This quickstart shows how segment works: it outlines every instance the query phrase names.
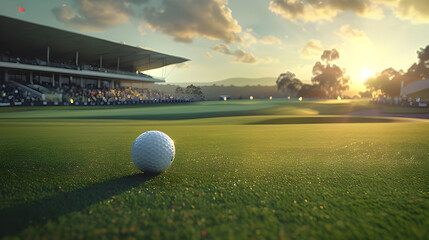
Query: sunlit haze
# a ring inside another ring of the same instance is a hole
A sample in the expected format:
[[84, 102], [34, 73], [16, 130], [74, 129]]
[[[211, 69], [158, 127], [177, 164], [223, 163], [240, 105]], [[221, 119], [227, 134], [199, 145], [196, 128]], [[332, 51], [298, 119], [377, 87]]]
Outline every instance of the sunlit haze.
[[[429, 1], [413, 0], [406, 1], [400, 0], [361, 0], [339, 3], [335, 1], [322, 1], [316, 4], [311, 1], [264, 0], [260, 1], [234, 0], [187, 0], [140, 1], [92, 0], [45, 1], [24, 0], [20, 1], [1, 1], [0, 6], [0, 14], [11, 17], [113, 41], [155, 50], [160, 52], [188, 58], [189, 62], [152, 71], [148, 74], [166, 78], [167, 83], [188, 82], [210, 82], [235, 77], [255, 78], [262, 77], [276, 77], [287, 71], [293, 72], [303, 82], [310, 82], [312, 77], [312, 68], [325, 49], [337, 49], [341, 57], [332, 63], [345, 69], [351, 80], [351, 89], [363, 90], [364, 79], [389, 67], [406, 71], [417, 59], [416, 51], [428, 44], [429, 26]], [[20, 6], [26, 9], [25, 13], [18, 10]]]
[[360, 79], [363, 83], [364, 82], [369, 78], [374, 76], [374, 72], [368, 69], [363, 69], [360, 75]]

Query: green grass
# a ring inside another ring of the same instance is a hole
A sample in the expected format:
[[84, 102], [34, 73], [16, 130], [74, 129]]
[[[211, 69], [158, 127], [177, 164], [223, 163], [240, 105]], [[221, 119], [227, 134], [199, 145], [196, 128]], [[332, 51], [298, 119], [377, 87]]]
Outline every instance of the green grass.
[[385, 107], [382, 111], [382, 113], [397, 114], [429, 114], [429, 108], [408, 107], [389, 106], [387, 107]]
[[[370, 107], [363, 102], [332, 102], [327, 101], [289, 102], [279, 100], [274, 102], [258, 101], [232, 101], [227, 103], [215, 102], [177, 105], [133, 106], [98, 108], [63, 108], [4, 110], [0, 114], [0, 227], [0, 237], [7, 239], [116, 238], [145, 239], [149, 238], [198, 239], [205, 238], [252, 239], [334, 239], [357, 238], [380, 239], [427, 239], [429, 235], [429, 121], [402, 122], [389, 118], [352, 117], [337, 115]], [[154, 129], [164, 131], [176, 142], [176, 159], [164, 174], [150, 175], [139, 172], [132, 163], [130, 151], [133, 141], [140, 133]]]

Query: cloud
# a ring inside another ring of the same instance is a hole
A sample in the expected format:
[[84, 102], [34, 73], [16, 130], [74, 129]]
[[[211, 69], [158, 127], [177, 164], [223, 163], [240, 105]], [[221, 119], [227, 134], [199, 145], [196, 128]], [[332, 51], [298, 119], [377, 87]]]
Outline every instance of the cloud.
[[208, 52], [206, 52], [207, 59], [208, 58], [212, 58], [213, 56]]
[[364, 17], [375, 18], [379, 18], [383, 17], [383, 13], [379, 5], [368, 0], [312, 0], [271, 0], [269, 6], [269, 10], [276, 14], [281, 16], [286, 19], [294, 21], [300, 20], [306, 22], [313, 22], [325, 20], [331, 20], [340, 13], [348, 11], [353, 12]]
[[240, 49], [234, 50], [236, 51], [231, 51], [230, 47], [227, 45], [222, 43], [214, 46], [212, 49], [213, 50], [219, 53], [225, 54], [226, 55], [230, 55], [235, 57], [235, 62], [251, 64], [252, 63], [256, 63], [260, 60], [258, 58], [253, 55], [253, 54]]
[[266, 57], [262, 59], [261, 58], [261, 62], [265, 64], [278, 63], [280, 63], [280, 60], [277, 58]]
[[253, 29], [246, 29], [246, 30], [242, 35], [241, 40], [242, 38], [241, 45], [245, 47], [249, 47], [254, 44], [258, 42], [257, 41], [256, 35], [253, 31]]
[[260, 38], [260, 41], [264, 44], [271, 45], [278, 44], [278, 45], [282, 44], [282, 41], [278, 38], [274, 36], [270, 35], [263, 37]]
[[252, 45], [258, 43], [258, 41], [263, 44], [267, 45], [282, 44], [282, 41], [278, 38], [274, 36], [270, 35], [266, 36], [260, 36], [253, 31], [253, 29], [249, 28], [241, 34], [241, 38], [242, 40], [240, 44], [245, 47], [248, 48]]
[[369, 42], [369, 39], [364, 31], [356, 29], [351, 28], [351, 26], [349, 25], [343, 25], [340, 29], [338, 33], [343, 38], [353, 42], [360, 43], [364, 43]]
[[173, 36], [176, 41], [185, 42], [192, 42], [195, 38], [200, 37], [212, 40], [222, 40], [228, 43], [241, 42], [242, 40], [239, 35], [242, 30], [237, 20], [233, 18], [231, 9], [227, 7], [228, 0], [185, 0], [181, 1], [171, 0], [161, 0], [157, 1], [141, 0], [72, 0], [72, 6], [65, 5], [52, 9], [54, 16], [66, 25], [76, 28], [82, 31], [93, 32], [100, 32], [105, 30], [110, 27], [130, 22], [131, 18], [142, 22], [137, 28], [144, 36], [147, 30], [160, 31], [168, 35]]
[[144, 24], [140, 24], [138, 27], [138, 31], [139, 31], [141, 36], [145, 36], [147, 33], [144, 28]]
[[[77, 7], [77, 12], [69, 6], [64, 4], [60, 7], [52, 9], [52, 11], [57, 20], [62, 22], [66, 25], [74, 27], [82, 31], [95, 32], [103, 31], [107, 28], [113, 26], [128, 23], [131, 16], [133, 16], [133, 13], [130, 7], [130, 3], [125, 1], [107, 0], [75, 0]], [[132, 1], [135, 2], [146, 2], [144, 1]]]
[[242, 30], [236, 19], [232, 18], [231, 10], [226, 5], [228, 0], [185, 0], [181, 1], [173, 0], [162, 0], [160, 8], [149, 6], [145, 7], [143, 17], [146, 22], [148, 27], [153, 30], [158, 30], [174, 37], [176, 41], [191, 43], [196, 37], [203, 37], [212, 40], [222, 40], [228, 43], [240, 42], [241, 40], [238, 35]]
[[247, 63], [255, 63], [259, 60], [253, 54], [246, 52], [240, 49], [238, 49], [232, 54], [237, 57], [236, 58], [235, 60], [236, 62]]
[[352, 12], [362, 17], [379, 19], [384, 17], [384, 13], [383, 10], [389, 9], [398, 17], [402, 19], [409, 20], [413, 23], [429, 23], [429, 0], [271, 0], [269, 6], [269, 10], [278, 15], [288, 20], [295, 21], [313, 22], [326, 20], [330, 21], [341, 13], [346, 12]]
[[313, 40], [309, 40], [301, 50], [300, 53], [302, 57], [320, 57], [324, 50], [325, 49], [320, 42], [320, 41], [312, 39]]
[[232, 54], [230, 50], [230, 47], [228, 45], [221, 43], [222, 44], [218, 44], [213, 47], [212, 46], [212, 50], [216, 51], [216, 52], [225, 54], [229, 55], [233, 55]]
[[414, 23], [429, 23], [429, 1], [427, 0], [400, 0], [395, 10], [394, 10], [396, 15], [401, 18], [409, 20]]

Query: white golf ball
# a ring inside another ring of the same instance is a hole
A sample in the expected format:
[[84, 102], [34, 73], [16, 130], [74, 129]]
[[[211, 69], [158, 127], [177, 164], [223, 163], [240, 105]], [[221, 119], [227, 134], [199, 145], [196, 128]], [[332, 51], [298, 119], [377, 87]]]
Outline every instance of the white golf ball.
[[162, 132], [158, 131], [147, 131], [137, 137], [132, 146], [131, 152], [132, 160], [137, 168], [144, 172], [155, 172], [157, 173], [165, 171], [170, 165], [173, 161], [175, 156], [175, 148], [173, 140], [169, 136]]

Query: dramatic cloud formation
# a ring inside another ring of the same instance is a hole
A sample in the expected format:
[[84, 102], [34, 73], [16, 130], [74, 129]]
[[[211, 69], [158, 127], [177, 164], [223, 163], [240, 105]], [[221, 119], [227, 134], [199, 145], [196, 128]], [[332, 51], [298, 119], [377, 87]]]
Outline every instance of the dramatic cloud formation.
[[304, 57], [319, 57], [323, 52], [325, 48], [324, 48], [320, 42], [320, 41], [312, 39], [313, 40], [308, 41], [300, 52], [301, 56]]
[[363, 17], [374, 18], [378, 19], [384, 17], [383, 8], [386, 8], [391, 10], [400, 18], [409, 20], [414, 23], [429, 23], [429, 0], [343, 0], [271, 0], [269, 7], [270, 10], [274, 13], [292, 21], [300, 20], [306, 22], [314, 22], [324, 20], [331, 20], [339, 14], [348, 11]]
[[429, 23], [429, 1], [427, 0], [399, 0], [395, 12], [398, 17], [405, 19], [407, 19], [414, 23]]
[[[77, 7], [77, 11], [65, 4], [61, 7], [55, 8], [52, 11], [56, 19], [67, 25], [71, 26], [83, 31], [103, 31], [108, 27], [123, 24], [129, 22], [129, 19], [133, 14], [130, 7], [130, 3], [124, 1], [108, 0], [75, 0]], [[146, 2], [144, 1], [132, 1], [135, 2]]]
[[345, 25], [341, 27], [338, 33], [340, 36], [344, 38], [353, 42], [360, 43], [364, 43], [369, 42], [369, 39], [364, 31], [356, 29], [351, 28], [351, 26], [349, 25]]
[[252, 54], [244, 51], [240, 49], [237, 49], [237, 50], [233, 52], [231, 51], [229, 46], [221, 43], [222, 44], [218, 44], [213, 47], [212, 50], [216, 51], [216, 52], [228, 55], [235, 56], [235, 62], [245, 63], [252, 64], [250, 63], [255, 63], [259, 61], [259, 59]]
[[241, 32], [241, 27], [231, 14], [231, 10], [226, 5], [228, 0], [185, 0], [181, 1], [171, 0], [163, 0], [160, 8], [150, 7], [145, 7], [144, 12], [144, 18], [149, 28], [153, 30], [158, 30], [174, 37], [176, 41], [185, 42], [192, 42], [195, 37], [202, 37], [213, 40], [222, 40], [228, 43], [238, 42], [242, 41], [237, 34]]
[[185, 42], [191, 42], [197, 37], [202, 37], [213, 40], [222, 40], [228, 43], [241, 42], [242, 40], [239, 36], [241, 28], [236, 19], [232, 17], [230, 9], [226, 5], [228, 0], [185, 0], [181, 1], [169, 0], [165, 0], [149, 3], [149, 0], [74, 0], [77, 9], [75, 9], [67, 5], [55, 8], [52, 11], [57, 19], [65, 24], [76, 28], [83, 31], [103, 31], [107, 28], [113, 26], [128, 23], [131, 17], [136, 18], [142, 22], [138, 29], [143, 36], [147, 33], [145, 29], [158, 30], [174, 37], [176, 41]]
[[368, 0], [351, 0], [347, 1], [341, 0], [305, 0], [301, 1], [297, 0], [272, 0], [270, 3], [269, 8], [272, 12], [285, 18], [293, 21], [300, 20], [307, 22], [313, 22], [321, 20], [330, 20], [335, 17], [340, 13], [346, 11], [351, 11], [361, 16], [375, 18], [379, 18], [383, 16], [383, 13], [378, 4], [372, 3]]

